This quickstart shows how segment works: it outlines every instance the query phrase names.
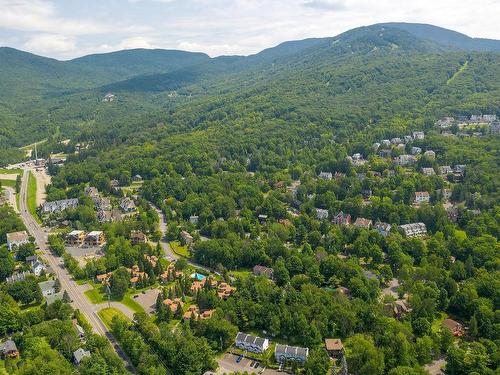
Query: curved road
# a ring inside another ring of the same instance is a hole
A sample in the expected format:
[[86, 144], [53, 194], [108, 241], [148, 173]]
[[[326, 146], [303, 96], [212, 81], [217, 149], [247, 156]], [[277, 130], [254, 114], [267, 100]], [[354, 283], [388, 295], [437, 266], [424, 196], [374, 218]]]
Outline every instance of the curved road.
[[35, 241], [52, 271], [59, 280], [61, 284], [61, 289], [66, 290], [72, 301], [71, 305], [82, 313], [92, 327], [95, 333], [105, 336], [112, 345], [118, 354], [126, 363], [129, 371], [136, 372], [130, 360], [121, 349], [118, 344], [100, 318], [97, 314], [98, 306], [92, 304], [83, 294], [84, 288], [76, 283], [68, 272], [63, 266], [62, 259], [55, 256], [49, 251], [47, 242], [48, 236], [46, 232], [36, 221], [29, 212], [27, 206], [27, 191], [29, 172], [28, 170], [24, 170], [21, 187], [19, 205], [20, 203], [20, 214], [30, 234], [34, 237]]

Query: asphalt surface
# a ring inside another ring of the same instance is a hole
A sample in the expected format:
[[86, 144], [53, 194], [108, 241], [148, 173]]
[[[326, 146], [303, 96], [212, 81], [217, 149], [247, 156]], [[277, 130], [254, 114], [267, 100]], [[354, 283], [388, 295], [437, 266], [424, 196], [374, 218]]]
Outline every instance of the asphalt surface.
[[95, 333], [106, 337], [112, 345], [118, 354], [126, 363], [128, 370], [135, 373], [135, 369], [129, 359], [120, 347], [100, 318], [97, 314], [99, 306], [93, 305], [83, 294], [84, 288], [76, 283], [68, 272], [63, 266], [62, 258], [54, 256], [49, 249], [47, 241], [48, 237], [47, 233], [36, 221], [29, 212], [27, 206], [27, 191], [29, 171], [24, 169], [20, 194], [20, 214], [29, 232], [34, 238], [43, 258], [50, 267], [52, 271], [59, 280], [61, 284], [61, 290], [66, 290], [72, 301], [71, 303], [72, 307], [79, 310], [86, 318]]

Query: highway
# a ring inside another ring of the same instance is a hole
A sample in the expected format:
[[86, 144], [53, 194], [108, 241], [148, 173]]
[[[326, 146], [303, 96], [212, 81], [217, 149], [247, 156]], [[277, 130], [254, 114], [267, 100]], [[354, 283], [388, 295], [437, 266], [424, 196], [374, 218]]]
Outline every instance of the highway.
[[79, 310], [86, 318], [95, 333], [106, 337], [112, 345], [118, 354], [126, 363], [128, 370], [135, 373], [135, 369], [126, 355], [121, 349], [105, 325], [97, 314], [98, 308], [89, 301], [83, 294], [84, 289], [74, 281], [68, 271], [64, 268], [62, 259], [52, 254], [48, 247], [47, 241], [48, 235], [44, 228], [39, 225], [29, 212], [27, 206], [27, 191], [29, 171], [25, 169], [22, 178], [22, 183], [20, 193], [20, 214], [29, 232], [34, 238], [43, 258], [50, 267], [51, 270], [59, 280], [61, 284], [61, 290], [66, 290], [72, 301], [71, 303], [72, 307]]

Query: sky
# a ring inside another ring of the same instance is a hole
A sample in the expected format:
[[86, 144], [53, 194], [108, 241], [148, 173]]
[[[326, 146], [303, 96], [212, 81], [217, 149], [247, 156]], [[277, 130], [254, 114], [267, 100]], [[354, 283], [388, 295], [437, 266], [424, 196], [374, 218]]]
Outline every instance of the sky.
[[497, 17], [500, 13], [500, 0], [254, 0], [0, 0], [0, 46], [8, 46], [38, 54], [64, 60], [93, 53], [100, 53], [133, 48], [162, 48], [204, 52], [212, 56], [237, 54], [246, 55], [255, 53], [285, 41], [316, 37], [334, 36], [356, 27], [382, 22], [411, 22], [428, 23], [458, 31], [473, 37], [500, 39], [500, 28]]

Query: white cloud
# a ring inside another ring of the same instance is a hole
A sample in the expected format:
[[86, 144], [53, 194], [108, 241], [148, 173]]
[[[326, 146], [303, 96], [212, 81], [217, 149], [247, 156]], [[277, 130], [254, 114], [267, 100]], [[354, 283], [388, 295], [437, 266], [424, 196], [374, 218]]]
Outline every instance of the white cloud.
[[484, 14], [500, 14], [500, 0], [477, 0], [473, 3], [457, 5], [456, 0], [420, 0], [411, 4], [397, 0], [284, 0], [91, 0], [80, 1], [56, 0], [0, 0], [0, 39], [11, 46], [62, 58], [126, 48], [175, 48], [206, 52], [212, 56], [224, 54], [251, 54], [285, 41], [314, 37], [334, 36], [351, 28], [382, 22], [397, 21], [429, 23], [459, 31], [475, 37], [500, 38], [500, 31], [496, 17], [485, 17]]
[[24, 48], [30, 51], [43, 54], [62, 53], [74, 52], [76, 48], [75, 40], [73, 37], [61, 35], [53, 34], [42, 34], [31, 37], [24, 45]]

